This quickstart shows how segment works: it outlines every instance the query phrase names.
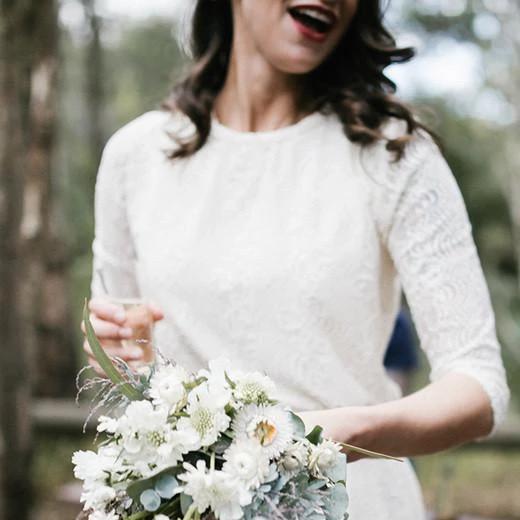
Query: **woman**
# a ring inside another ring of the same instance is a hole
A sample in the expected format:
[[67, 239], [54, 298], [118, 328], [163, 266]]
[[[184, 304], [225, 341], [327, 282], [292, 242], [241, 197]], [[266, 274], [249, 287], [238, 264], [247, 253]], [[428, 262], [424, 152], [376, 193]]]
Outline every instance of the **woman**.
[[[322, 424], [328, 437], [402, 457], [434, 452], [490, 434], [503, 419], [509, 396], [489, 298], [462, 198], [451, 172], [433, 139], [407, 108], [392, 97], [394, 86], [382, 73], [387, 64], [409, 60], [412, 50], [395, 48], [395, 41], [384, 27], [378, 0], [197, 0], [192, 28], [194, 64], [187, 78], [176, 87], [163, 110], [147, 113], [118, 131], [106, 146], [96, 186], [95, 266], [90, 307], [96, 331], [109, 352], [131, 360], [137, 353], [122, 349], [118, 342], [130, 333], [122, 327], [124, 312], [104, 300], [98, 272], [102, 272], [110, 293], [120, 296], [144, 296], [156, 302], [157, 344], [164, 354], [193, 370], [223, 354], [239, 366], [265, 371], [277, 381], [281, 399], [304, 414], [307, 425]], [[425, 517], [420, 492], [411, 465], [375, 460], [361, 460], [349, 466], [350, 518], [416, 520]], [[405, 399], [383, 369], [383, 356], [398, 311], [401, 285], [405, 290], [424, 349], [432, 366], [432, 383]]]

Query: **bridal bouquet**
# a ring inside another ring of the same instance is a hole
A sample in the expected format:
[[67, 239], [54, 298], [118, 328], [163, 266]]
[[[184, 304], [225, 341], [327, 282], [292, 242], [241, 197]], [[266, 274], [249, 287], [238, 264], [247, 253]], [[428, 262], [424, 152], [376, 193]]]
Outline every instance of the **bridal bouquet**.
[[208, 368], [191, 375], [183, 367], [164, 361], [151, 368], [148, 374], [134, 374], [122, 360], [109, 358], [97, 341], [85, 311], [84, 315], [88, 342], [109, 379], [88, 380], [101, 385], [102, 404], [112, 404], [113, 413], [99, 417], [97, 429], [105, 438], [96, 451], [78, 451], [73, 454], [74, 473], [83, 483], [82, 501], [89, 520], [135, 520], [272, 519], [342, 520], [347, 518], [346, 457], [340, 444], [323, 438], [321, 428], [317, 427], [306, 436], [303, 421], [293, 412], [276, 400], [274, 382], [261, 373], [236, 371], [223, 360], [210, 361]]

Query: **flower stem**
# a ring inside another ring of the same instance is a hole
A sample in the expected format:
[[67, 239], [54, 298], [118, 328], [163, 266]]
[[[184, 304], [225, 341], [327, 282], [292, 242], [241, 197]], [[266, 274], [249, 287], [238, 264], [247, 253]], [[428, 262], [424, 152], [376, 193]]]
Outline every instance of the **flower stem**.
[[361, 448], [345, 443], [339, 442], [339, 444], [351, 451], [368, 456], [374, 458], [381, 458], [395, 461], [399, 462], [403, 462], [403, 459], [396, 457], [373, 451]]

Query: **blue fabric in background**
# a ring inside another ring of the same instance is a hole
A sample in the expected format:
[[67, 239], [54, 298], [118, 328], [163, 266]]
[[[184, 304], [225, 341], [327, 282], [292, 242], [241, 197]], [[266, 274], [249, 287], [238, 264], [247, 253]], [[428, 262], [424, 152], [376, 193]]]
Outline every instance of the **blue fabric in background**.
[[417, 349], [410, 319], [405, 312], [400, 311], [396, 320], [395, 327], [386, 352], [384, 360], [384, 366], [388, 369], [403, 371], [411, 371], [418, 367], [418, 360]]

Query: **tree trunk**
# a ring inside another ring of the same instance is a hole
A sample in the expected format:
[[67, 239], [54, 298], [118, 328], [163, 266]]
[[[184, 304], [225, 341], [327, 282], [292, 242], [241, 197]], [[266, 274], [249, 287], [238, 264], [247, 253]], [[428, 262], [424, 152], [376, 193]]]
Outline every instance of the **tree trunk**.
[[43, 271], [43, 244], [47, 234], [48, 196], [50, 175], [48, 156], [52, 133], [49, 116], [53, 111], [47, 104], [54, 86], [56, 22], [56, 0], [0, 0], [0, 133], [0, 309], [0, 329], [2, 336], [0, 347], [0, 444], [3, 448], [0, 452], [0, 518], [23, 520], [28, 519], [32, 501], [30, 472], [32, 437], [30, 411], [34, 364], [35, 326], [41, 277]]
[[[89, 141], [88, 141], [92, 162], [96, 166], [99, 162], [105, 141], [104, 136], [103, 112], [104, 104], [103, 71], [103, 51], [101, 41], [102, 19], [96, 12], [95, 5], [95, 0], [82, 0], [83, 5], [87, 19], [87, 23], [90, 35], [90, 40], [86, 52], [86, 65], [85, 69], [86, 85], [87, 123]], [[95, 182], [96, 168], [91, 168], [92, 176], [91, 207], [93, 207], [93, 190]]]

